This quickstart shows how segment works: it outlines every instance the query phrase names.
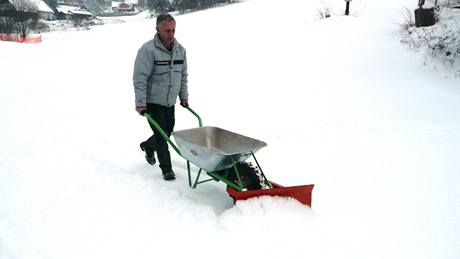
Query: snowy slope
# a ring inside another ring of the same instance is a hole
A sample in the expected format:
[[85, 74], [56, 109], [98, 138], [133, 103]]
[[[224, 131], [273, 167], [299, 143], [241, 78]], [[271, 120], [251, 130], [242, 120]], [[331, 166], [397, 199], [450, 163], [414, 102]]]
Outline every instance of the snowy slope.
[[[323, 20], [317, 20], [317, 11], [325, 1], [275, 0], [252, 0], [224, 7], [177, 16], [177, 38], [187, 48], [189, 63], [190, 103], [208, 125], [217, 126], [266, 141], [269, 145], [257, 155], [268, 178], [285, 185], [315, 183], [312, 210], [290, 199], [263, 198], [232, 204], [221, 183], [211, 183], [192, 190], [187, 187], [186, 170], [183, 159], [174, 154], [173, 161], [178, 179], [172, 183], [163, 181], [158, 168], [146, 164], [137, 144], [150, 134], [146, 121], [135, 113], [131, 76], [134, 59], [138, 48], [154, 34], [154, 22], [142, 15], [126, 18], [127, 23], [106, 25], [83, 31], [44, 34], [42, 44], [28, 45], [0, 42], [0, 70], [2, 74], [0, 95], [0, 258], [13, 259], [38, 258], [215, 258], [369, 258], [460, 258], [460, 166], [457, 153], [460, 148], [460, 80], [447, 78], [424, 64], [423, 54], [410, 52], [400, 45], [397, 32], [405, 7], [414, 8], [415, 1], [353, 1], [351, 17], [337, 16]], [[187, 111], [178, 107], [176, 111], [176, 129], [195, 127], [198, 123]], [[342, 10], [344, 2], [327, 1], [337, 14]]]

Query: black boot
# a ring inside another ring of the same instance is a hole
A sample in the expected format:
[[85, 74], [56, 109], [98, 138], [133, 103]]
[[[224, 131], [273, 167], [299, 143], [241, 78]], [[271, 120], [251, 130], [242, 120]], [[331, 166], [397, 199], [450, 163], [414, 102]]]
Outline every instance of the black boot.
[[166, 169], [164, 170], [163, 171], [163, 179], [167, 181], [176, 180], [175, 175], [172, 169]]
[[157, 162], [156, 161], [154, 154], [154, 151], [150, 151], [147, 147], [145, 142], [142, 142], [140, 145], [141, 150], [145, 152], [145, 158], [148, 163], [152, 165], [153, 165]]

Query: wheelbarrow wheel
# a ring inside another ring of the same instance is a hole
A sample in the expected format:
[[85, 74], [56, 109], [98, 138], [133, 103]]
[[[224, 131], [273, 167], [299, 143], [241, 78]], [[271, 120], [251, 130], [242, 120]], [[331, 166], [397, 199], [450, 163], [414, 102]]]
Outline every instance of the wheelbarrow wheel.
[[[262, 188], [260, 174], [258, 168], [247, 162], [240, 162], [235, 165], [239, 173], [241, 181], [243, 185], [243, 187], [249, 190], [258, 190]], [[231, 169], [227, 169], [229, 170], [229, 174], [228, 176], [230, 180], [236, 182], [234, 183], [238, 183], [238, 180], [234, 169], [232, 167]]]

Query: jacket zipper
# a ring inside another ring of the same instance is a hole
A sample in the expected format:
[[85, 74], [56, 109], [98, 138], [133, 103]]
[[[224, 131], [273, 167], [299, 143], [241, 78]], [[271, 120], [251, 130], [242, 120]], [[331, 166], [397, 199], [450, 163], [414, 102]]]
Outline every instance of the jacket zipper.
[[173, 85], [173, 79], [174, 71], [173, 71], [175, 52], [176, 54], [177, 49], [173, 47], [173, 49], [171, 51], [170, 69], [169, 73], [170, 77], [169, 89], [168, 90], [167, 103], [169, 106], [170, 102], [170, 96]]

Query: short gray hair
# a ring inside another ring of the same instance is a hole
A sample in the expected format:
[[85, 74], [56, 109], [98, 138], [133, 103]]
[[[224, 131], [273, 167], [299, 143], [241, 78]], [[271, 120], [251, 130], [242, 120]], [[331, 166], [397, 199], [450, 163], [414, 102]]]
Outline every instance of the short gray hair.
[[159, 27], [161, 26], [164, 21], [171, 21], [175, 23], [175, 20], [173, 16], [169, 14], [159, 14], [157, 17], [156, 22], [156, 26]]

